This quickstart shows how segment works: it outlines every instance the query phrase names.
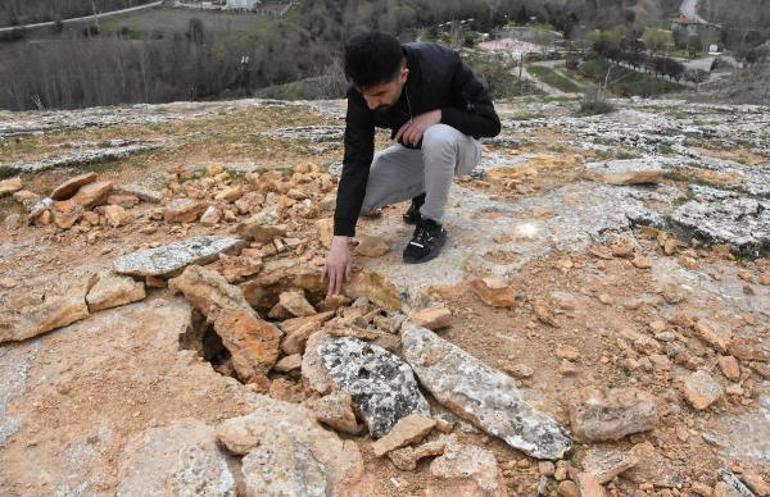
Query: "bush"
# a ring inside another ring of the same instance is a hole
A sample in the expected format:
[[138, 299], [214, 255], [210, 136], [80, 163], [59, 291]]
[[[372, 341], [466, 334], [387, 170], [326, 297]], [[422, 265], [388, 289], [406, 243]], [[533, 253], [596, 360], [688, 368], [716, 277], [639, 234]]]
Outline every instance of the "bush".
[[615, 107], [611, 103], [606, 100], [606, 93], [604, 89], [596, 85], [585, 90], [581, 106], [578, 112], [579, 115], [586, 116], [602, 114], [606, 114], [614, 111]]

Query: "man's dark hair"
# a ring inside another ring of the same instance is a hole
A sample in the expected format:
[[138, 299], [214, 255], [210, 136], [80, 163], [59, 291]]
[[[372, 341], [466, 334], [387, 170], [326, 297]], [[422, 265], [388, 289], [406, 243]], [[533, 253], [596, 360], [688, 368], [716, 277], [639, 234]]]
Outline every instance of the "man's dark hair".
[[404, 54], [400, 43], [394, 36], [380, 32], [367, 32], [353, 36], [347, 43], [345, 49], [345, 75], [352, 84], [359, 89], [392, 81], [396, 78], [404, 60]]

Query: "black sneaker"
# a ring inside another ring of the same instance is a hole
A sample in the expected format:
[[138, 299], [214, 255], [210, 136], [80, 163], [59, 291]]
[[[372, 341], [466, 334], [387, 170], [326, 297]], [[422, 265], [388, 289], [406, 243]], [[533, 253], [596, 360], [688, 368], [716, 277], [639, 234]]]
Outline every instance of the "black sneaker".
[[420, 221], [420, 207], [424, 204], [425, 200], [425, 195], [424, 193], [413, 198], [410, 206], [408, 210], [403, 215], [403, 219], [406, 224], [415, 225]]
[[447, 234], [441, 225], [429, 219], [419, 220], [412, 239], [406, 247], [403, 253], [403, 262], [409, 264], [416, 264], [426, 262], [435, 258], [440, 252], [447, 239]]

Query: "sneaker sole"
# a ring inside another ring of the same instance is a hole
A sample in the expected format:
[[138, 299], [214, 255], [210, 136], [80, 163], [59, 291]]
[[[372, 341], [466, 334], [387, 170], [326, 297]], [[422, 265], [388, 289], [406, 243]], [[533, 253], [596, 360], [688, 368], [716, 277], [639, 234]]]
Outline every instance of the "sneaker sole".
[[403, 257], [403, 262], [406, 264], [419, 264], [423, 263], [428, 262], [436, 258], [445, 244], [447, 239], [446, 235], [438, 245], [433, 248], [426, 256], [420, 259], [414, 259]]

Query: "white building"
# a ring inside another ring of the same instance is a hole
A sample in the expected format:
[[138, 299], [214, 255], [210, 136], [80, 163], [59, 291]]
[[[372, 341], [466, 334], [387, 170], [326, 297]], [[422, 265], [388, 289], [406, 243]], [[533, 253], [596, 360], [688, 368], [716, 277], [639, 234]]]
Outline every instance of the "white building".
[[227, 0], [226, 7], [227, 9], [250, 10], [254, 10], [256, 6], [261, 4], [261, 0]]

